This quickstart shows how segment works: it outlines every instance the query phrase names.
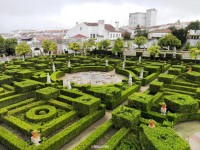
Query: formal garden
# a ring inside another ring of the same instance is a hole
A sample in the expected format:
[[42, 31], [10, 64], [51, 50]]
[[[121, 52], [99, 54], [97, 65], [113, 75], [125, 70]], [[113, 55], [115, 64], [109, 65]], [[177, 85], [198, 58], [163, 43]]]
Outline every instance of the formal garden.
[[[179, 136], [174, 130], [174, 126], [181, 122], [200, 120], [200, 112], [199, 108], [200, 98], [200, 65], [196, 64], [195, 60], [182, 60], [181, 54], [177, 54], [175, 59], [172, 53], [151, 59], [143, 57], [138, 53], [136, 57], [118, 57], [114, 55], [105, 55], [95, 51], [88, 56], [68, 54], [29, 57], [24, 60], [20, 59], [15, 59], [0, 64], [0, 143], [5, 149], [18, 150], [53, 150], [60, 149], [104, 116], [107, 111], [112, 112], [112, 118], [105, 121], [82, 140], [72, 149], [77, 150], [100, 149], [109, 149], [126, 150], [130, 149], [141, 150], [146, 149], [151, 150], [190, 150], [190, 144]], [[89, 80], [85, 82], [77, 82], [67, 79], [67, 75], [76, 73], [83, 74], [89, 74], [93, 73], [93, 78], [99, 78], [104, 75], [111, 81], [111, 76], [115, 76], [119, 75], [123, 77], [119, 82], [107, 82], [103, 77], [101, 80], [101, 85], [92, 84]], [[114, 73], [106, 75], [106, 71]], [[140, 91], [145, 86], [146, 90]]]

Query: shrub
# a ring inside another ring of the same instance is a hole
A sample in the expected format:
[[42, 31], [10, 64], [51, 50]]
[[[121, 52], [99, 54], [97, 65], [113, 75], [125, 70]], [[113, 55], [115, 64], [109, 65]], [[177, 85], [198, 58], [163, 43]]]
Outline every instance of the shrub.
[[189, 150], [190, 148], [189, 144], [183, 139], [179, 136], [175, 132], [174, 130], [168, 127], [169, 128], [163, 127], [159, 127], [153, 128], [153, 129], [146, 126], [144, 126], [142, 127], [143, 131], [140, 134], [140, 138], [144, 149], [153, 150], [157, 149], [160, 150], [167, 150], [171, 149], [176, 150]]
[[182, 69], [180, 68], [170, 68], [168, 71], [169, 74], [175, 75], [179, 75], [181, 73]]
[[5, 84], [11, 84], [13, 81], [13, 77], [11, 76], [1, 74], [0, 77], [0, 85]]
[[185, 74], [187, 79], [193, 81], [200, 81], [200, 73], [199, 72], [191, 71], [193, 72], [188, 72]]
[[120, 143], [123, 138], [129, 133], [130, 129], [130, 128], [128, 129], [124, 127], [122, 128], [113, 135], [102, 147], [102, 148], [99, 149], [102, 150], [107, 150], [107, 149], [111, 150], [115, 150]]
[[59, 90], [51, 87], [47, 87], [42, 89], [36, 90], [36, 94], [35, 95], [37, 100], [48, 100], [56, 98], [55, 99], [57, 98], [59, 94]]
[[173, 83], [176, 78], [176, 76], [175, 75], [165, 74], [160, 74], [158, 77], [158, 81], [163, 82], [166, 84], [170, 84]]
[[153, 81], [154, 82], [150, 83], [150, 92], [151, 94], [155, 94], [161, 90], [164, 86], [163, 82]]
[[140, 109], [142, 111], [146, 111], [150, 110], [152, 105], [153, 105], [153, 101], [152, 96], [141, 93], [136, 93], [132, 94], [132, 95], [128, 97], [128, 106], [134, 108]]
[[161, 72], [161, 67], [159, 66], [146, 66], [145, 65], [144, 70], [149, 72], [149, 74]]
[[191, 97], [191, 96], [180, 94], [176, 94], [174, 95], [169, 95], [164, 97], [164, 100], [167, 105], [169, 111], [179, 113], [184, 113], [197, 112], [199, 108], [199, 106], [198, 102]]
[[1, 144], [2, 144], [9, 148], [9, 149], [16, 150], [24, 150], [28, 148], [30, 146], [27, 143], [17, 136], [13, 134], [13, 133], [2, 127], [0, 127], [0, 138]]
[[57, 111], [55, 107], [48, 105], [45, 105], [41, 106], [35, 107], [26, 112], [26, 117], [29, 121], [34, 122], [45, 122], [54, 118], [55, 116], [56, 118], [57, 112]]
[[37, 89], [41, 83], [38, 82], [33, 80], [28, 80], [20, 82], [16, 82], [14, 83], [15, 91], [18, 93], [23, 93], [33, 91]]
[[77, 146], [72, 150], [86, 150], [90, 149], [93, 144], [99, 139], [104, 136], [106, 132], [111, 129], [113, 125], [111, 120], [110, 120], [106, 122], [96, 129], [83, 141]]
[[124, 127], [124, 126], [129, 128], [133, 128], [137, 126], [139, 122], [139, 118], [141, 114], [140, 110], [138, 110], [131, 108], [123, 106], [121, 106], [119, 107], [112, 112], [112, 121], [115, 127], [118, 128]]
[[95, 113], [97, 110], [98, 112], [98, 108], [100, 103], [100, 99], [98, 98], [92, 97], [87, 95], [83, 95], [85, 96], [82, 96], [78, 98], [74, 99], [74, 101], [72, 102], [74, 109], [78, 112], [79, 116], [83, 117], [84, 116]]
[[156, 79], [158, 77], [159, 73], [153, 73], [148, 76], [142, 79], [142, 85], [144, 86], [148, 84], [152, 81]]

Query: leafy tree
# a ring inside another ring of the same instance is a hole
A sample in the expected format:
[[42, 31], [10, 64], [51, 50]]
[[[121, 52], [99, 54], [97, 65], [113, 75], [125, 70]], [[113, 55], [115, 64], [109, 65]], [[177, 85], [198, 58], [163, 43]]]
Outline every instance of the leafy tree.
[[195, 59], [195, 63], [196, 63], [197, 55], [198, 55], [200, 51], [197, 47], [194, 47], [190, 49], [190, 57]]
[[191, 47], [189, 42], [186, 42], [185, 47], [186, 50], [189, 50], [190, 48]]
[[139, 48], [141, 48], [139, 47], [143, 45], [144, 47], [144, 43], [145, 45], [147, 41], [146, 37], [142, 36], [138, 36], [140, 37], [136, 37], [134, 40], [134, 43], [139, 46], [137, 47]]
[[31, 51], [31, 49], [29, 45], [25, 42], [22, 42], [18, 44], [15, 49], [15, 53], [21, 55], [23, 55], [25, 58], [25, 54], [32, 52]]
[[5, 39], [5, 52], [9, 55], [14, 55], [15, 53], [15, 48], [17, 44], [17, 39], [15, 38], [8, 38], [10, 39]]
[[49, 52], [50, 55], [51, 53], [51, 52], [56, 50], [57, 49], [57, 45], [54, 41], [50, 40], [44, 40], [42, 43], [42, 48], [43, 48], [45, 53]]
[[87, 48], [88, 49], [94, 46], [95, 46], [95, 40], [92, 38], [88, 40], [83, 43], [83, 48]]
[[196, 46], [200, 51], [200, 42], [197, 42]]
[[181, 45], [181, 41], [175, 36], [170, 33], [171, 34], [168, 34], [163, 37], [159, 39], [158, 44], [158, 45], [162, 47], [167, 46], [165, 47], [169, 46], [170, 48], [179, 47]]
[[155, 56], [156, 56], [160, 53], [160, 49], [161, 47], [157, 45], [151, 45], [153, 46], [149, 47], [147, 51], [151, 54], [149, 55], [152, 55], [154, 58], [155, 60]]
[[70, 42], [72, 43], [69, 43], [68, 47], [73, 50], [76, 51], [81, 49], [81, 45], [79, 43], [75, 42]]
[[118, 38], [115, 42], [113, 47], [112, 50], [113, 53], [118, 53], [119, 51], [119, 53], [123, 52], [124, 48], [124, 43], [122, 39], [120, 38]]
[[190, 23], [186, 28], [186, 30], [200, 30], [200, 23], [197, 19], [197, 21], [193, 22]]
[[148, 36], [148, 34], [146, 30], [141, 30], [140, 26], [138, 25], [136, 28], [135, 33], [134, 31], [135, 37], [143, 36], [146, 37]]
[[130, 40], [131, 38], [131, 33], [127, 32], [126, 31], [123, 35], [124, 40]]
[[171, 30], [173, 35], [177, 37], [181, 42], [181, 45], [184, 45], [186, 43], [187, 37], [187, 30], [185, 29], [176, 29], [175, 27], [171, 27], [170, 30]]
[[0, 53], [4, 53], [5, 49], [5, 42], [4, 38], [0, 35]]
[[107, 50], [111, 44], [111, 41], [109, 40], [103, 40], [99, 42], [98, 42], [97, 46], [98, 44], [98, 49], [101, 50]]

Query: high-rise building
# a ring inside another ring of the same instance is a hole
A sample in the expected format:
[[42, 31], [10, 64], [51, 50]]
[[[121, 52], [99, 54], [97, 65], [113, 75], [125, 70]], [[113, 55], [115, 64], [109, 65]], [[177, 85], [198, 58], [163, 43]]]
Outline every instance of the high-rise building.
[[153, 9], [150, 9], [146, 10], [146, 13], [141, 12], [131, 13], [129, 15], [129, 27], [133, 27], [133, 28], [138, 26], [139, 25], [141, 27], [149, 27], [154, 26], [156, 25], [157, 17], [157, 11], [154, 7]]

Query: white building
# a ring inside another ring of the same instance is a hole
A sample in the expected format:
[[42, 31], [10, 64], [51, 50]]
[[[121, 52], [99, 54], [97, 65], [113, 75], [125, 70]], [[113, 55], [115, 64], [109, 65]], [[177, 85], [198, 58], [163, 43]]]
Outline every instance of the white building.
[[187, 42], [189, 42], [191, 46], [195, 46], [199, 41], [200, 43], [200, 30], [189, 30], [188, 33], [188, 38]]
[[121, 38], [121, 32], [119, 32], [118, 28], [118, 24], [120, 23], [116, 22], [116, 28], [114, 27], [110, 24], [106, 24], [105, 25], [104, 20], [99, 20], [98, 23], [83, 22], [79, 24], [77, 22], [76, 26], [68, 30], [67, 34], [66, 35], [68, 41], [74, 41], [81, 42], [90, 38], [94, 38], [97, 41], [104, 40], [102, 39], [116, 40], [117, 38]]
[[157, 11], [154, 7], [154, 9], [150, 9], [146, 10], [146, 13], [140, 12], [133, 13], [129, 13], [129, 26], [135, 28], [133, 27], [137, 27], [139, 25], [141, 27], [148, 27], [155, 26], [157, 21]]
[[154, 30], [148, 33], [148, 39], [158, 39], [172, 32], [171, 31], [170, 29], [156, 29], [158, 30]]

